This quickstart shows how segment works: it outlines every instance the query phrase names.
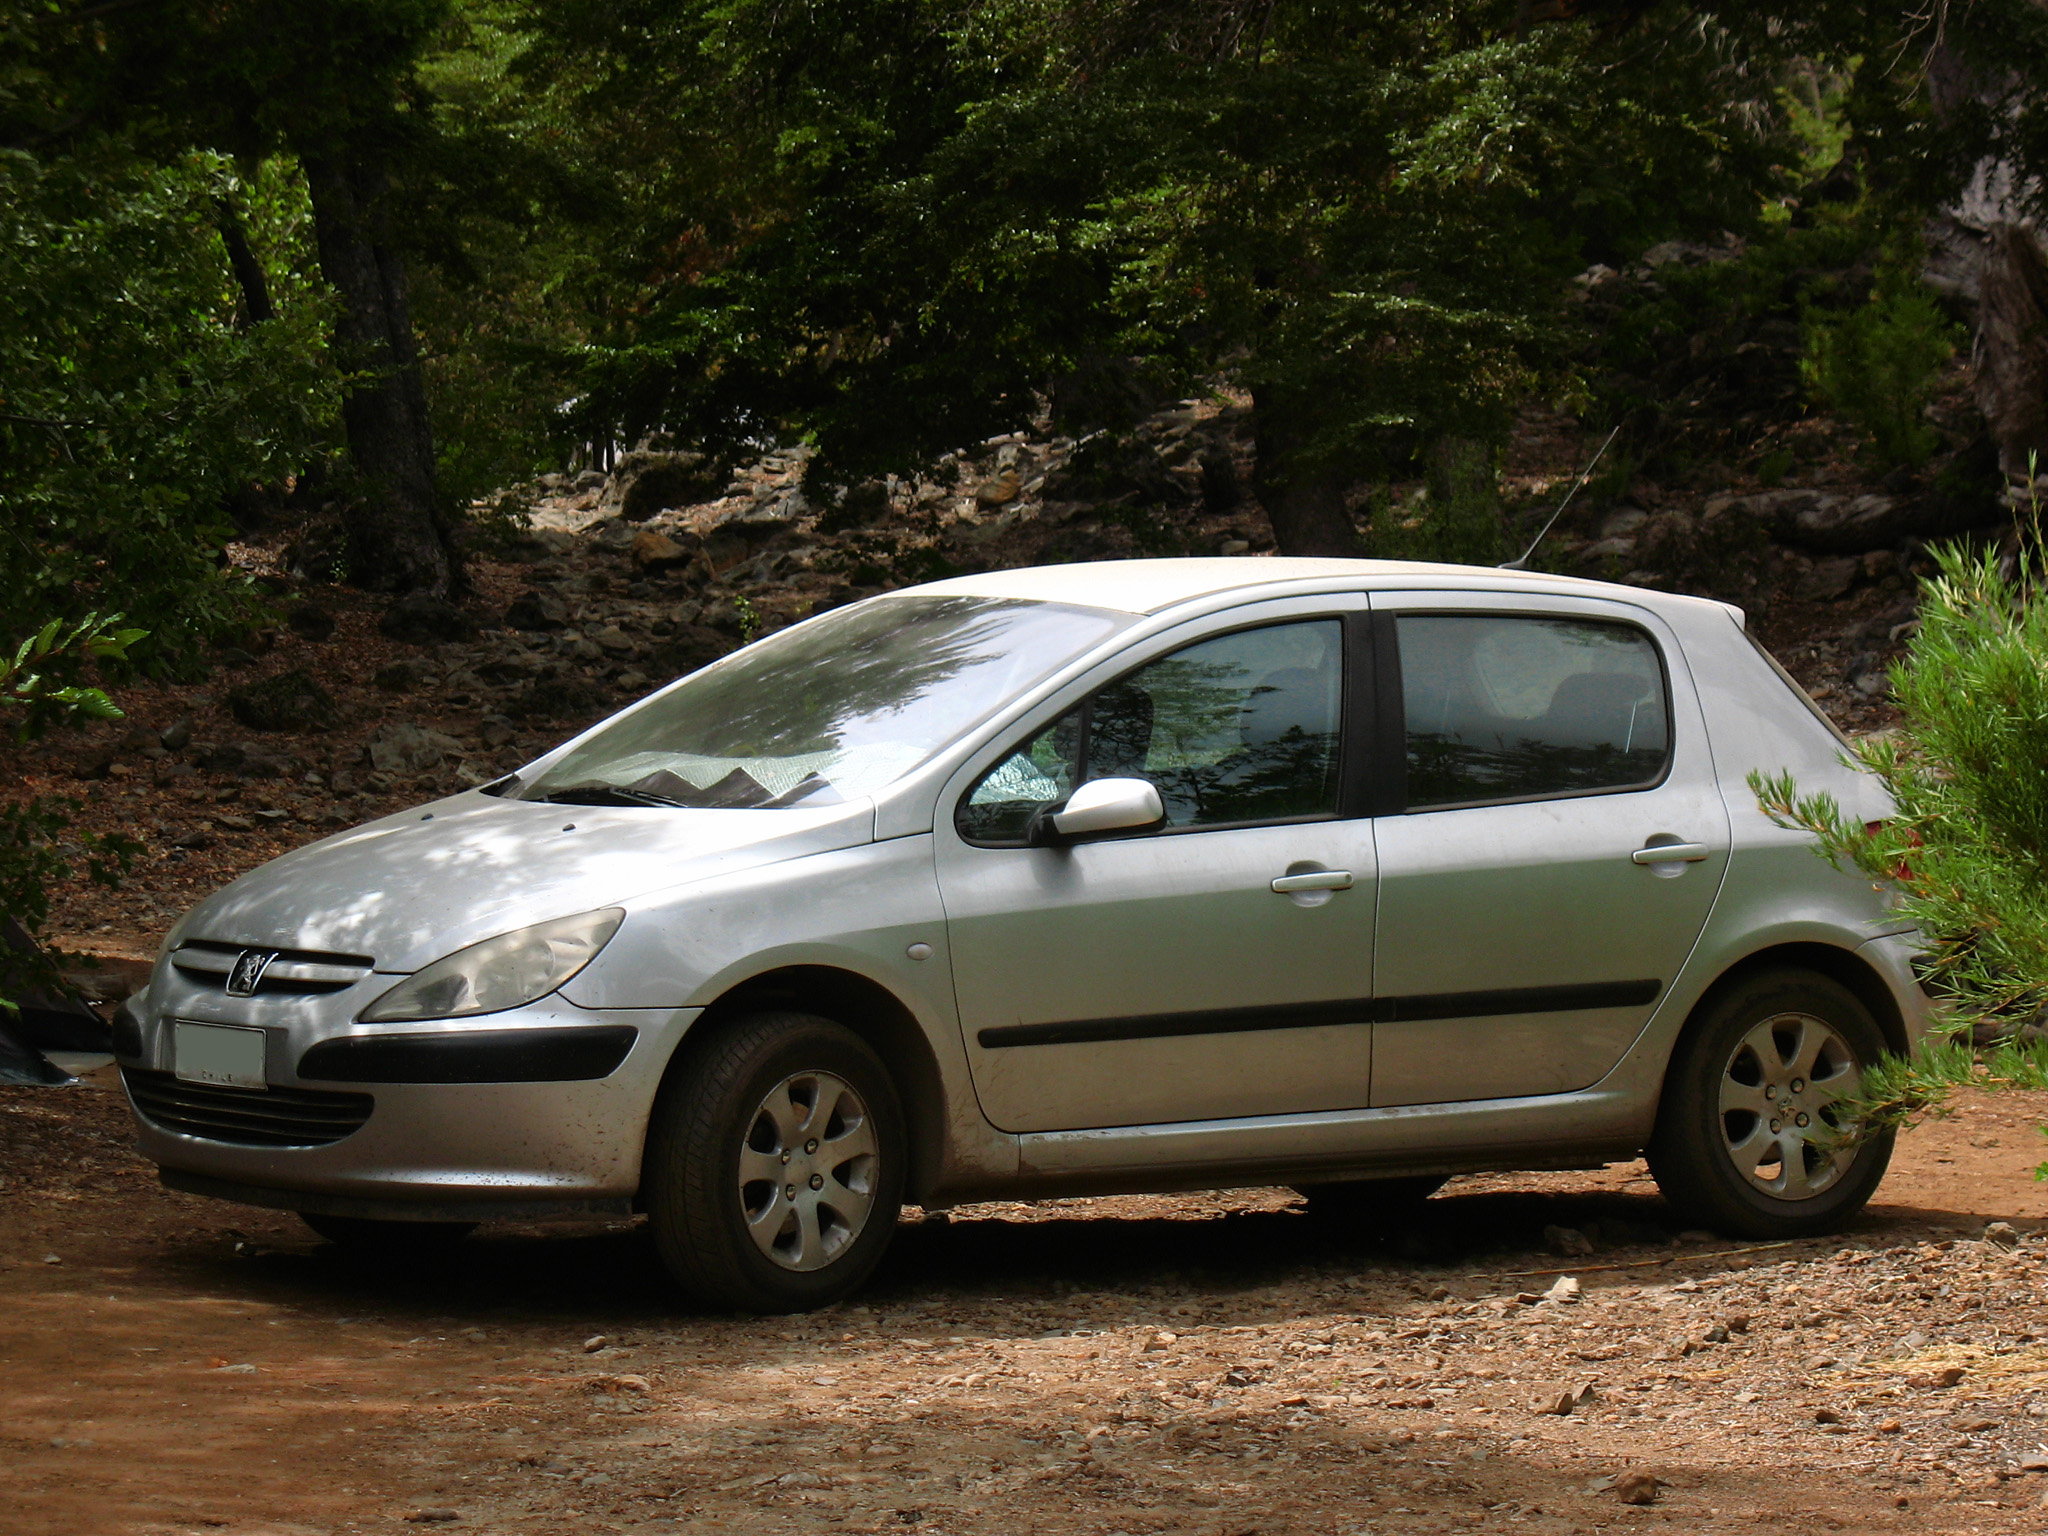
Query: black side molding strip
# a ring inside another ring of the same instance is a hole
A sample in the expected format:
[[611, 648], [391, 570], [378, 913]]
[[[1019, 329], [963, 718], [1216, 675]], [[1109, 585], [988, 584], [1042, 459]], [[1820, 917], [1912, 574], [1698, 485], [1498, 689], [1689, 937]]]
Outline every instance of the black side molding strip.
[[977, 1031], [976, 1040], [984, 1048], [1088, 1043], [1345, 1025], [1497, 1016], [1638, 1006], [1654, 1001], [1661, 992], [1660, 980], [1640, 980], [1342, 1000], [1103, 1019], [994, 1026]]
[[639, 1033], [633, 1026], [588, 1026], [343, 1037], [316, 1043], [301, 1056], [296, 1072], [301, 1080], [358, 1083], [417, 1084], [499, 1083], [604, 1079], [624, 1061]]

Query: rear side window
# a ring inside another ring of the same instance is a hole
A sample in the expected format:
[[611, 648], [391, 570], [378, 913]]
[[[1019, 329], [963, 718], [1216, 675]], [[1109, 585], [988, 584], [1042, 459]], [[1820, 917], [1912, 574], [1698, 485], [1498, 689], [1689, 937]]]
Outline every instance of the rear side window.
[[1398, 627], [1406, 738], [1406, 804], [1412, 810], [1582, 794], [1649, 786], [1662, 778], [1669, 759], [1670, 731], [1666, 682], [1659, 652], [1647, 633], [1628, 624], [1529, 616], [1467, 614], [1401, 616]]

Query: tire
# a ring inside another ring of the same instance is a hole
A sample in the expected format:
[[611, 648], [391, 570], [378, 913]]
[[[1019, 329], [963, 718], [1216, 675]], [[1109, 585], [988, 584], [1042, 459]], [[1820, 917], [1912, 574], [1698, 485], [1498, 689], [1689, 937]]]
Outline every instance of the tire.
[[657, 1253], [678, 1284], [699, 1301], [746, 1311], [781, 1314], [824, 1307], [854, 1292], [871, 1274], [893, 1236], [904, 1186], [907, 1140], [899, 1100], [886, 1068], [860, 1037], [828, 1019], [794, 1012], [764, 1012], [739, 1019], [703, 1040], [671, 1069], [650, 1123], [642, 1192]]
[[1312, 1219], [1345, 1226], [1381, 1229], [1399, 1227], [1413, 1220], [1423, 1204], [1448, 1181], [1447, 1176], [1429, 1175], [1296, 1186]]
[[419, 1222], [349, 1217], [302, 1211], [298, 1213], [301, 1220], [317, 1234], [330, 1242], [357, 1251], [415, 1251], [452, 1245], [467, 1236], [477, 1225], [472, 1222]]
[[1862, 1073], [1888, 1050], [1883, 1034], [1865, 1006], [1841, 984], [1807, 971], [1779, 968], [1742, 980], [1692, 1023], [1672, 1057], [1648, 1158], [1651, 1170], [1666, 1197], [1684, 1219], [1733, 1237], [1770, 1240], [1835, 1231], [1866, 1204], [1886, 1171], [1894, 1144], [1891, 1132], [1833, 1143], [1834, 1101], [1853, 1092]]

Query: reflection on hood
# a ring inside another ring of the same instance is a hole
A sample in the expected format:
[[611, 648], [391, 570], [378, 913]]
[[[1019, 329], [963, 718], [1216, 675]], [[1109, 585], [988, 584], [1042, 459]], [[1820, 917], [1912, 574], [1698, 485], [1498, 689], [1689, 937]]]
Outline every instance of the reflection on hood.
[[202, 903], [183, 925], [183, 937], [232, 944], [372, 956], [379, 972], [407, 972], [493, 934], [762, 864], [858, 845], [872, 840], [873, 817], [870, 803], [806, 805], [765, 815], [759, 810], [689, 810], [537, 803], [470, 792], [367, 824], [286, 854], [237, 880]]

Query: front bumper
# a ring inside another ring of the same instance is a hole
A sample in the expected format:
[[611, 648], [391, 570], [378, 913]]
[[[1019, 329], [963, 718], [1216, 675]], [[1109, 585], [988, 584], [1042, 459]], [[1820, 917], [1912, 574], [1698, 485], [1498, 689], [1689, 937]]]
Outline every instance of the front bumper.
[[[121, 1062], [142, 1150], [172, 1187], [255, 1204], [349, 1215], [468, 1219], [627, 1209], [637, 1189], [648, 1117], [666, 1066], [700, 1009], [579, 1009], [558, 996], [482, 1019], [368, 1027], [351, 1022], [363, 1000], [350, 992], [307, 999], [233, 998], [191, 987], [163, 970], [134, 1010], [136, 1028]], [[262, 1028], [269, 1090], [201, 1090], [216, 1097], [165, 1110], [176, 1092], [171, 1025], [175, 1020]], [[326, 1101], [368, 1108], [359, 1125], [320, 1145], [286, 1145], [306, 1118], [296, 1107]], [[553, 1080], [451, 1081], [444, 1044], [453, 1036], [474, 1036], [478, 1049], [464, 1058], [507, 1073], [605, 1072]], [[562, 1048], [581, 1037], [611, 1043], [597, 1053]], [[370, 1080], [342, 1080], [335, 1063], [356, 1063]], [[543, 1048], [507, 1052], [505, 1042], [525, 1037]], [[440, 1081], [392, 1081], [411, 1072]], [[282, 1116], [283, 1131], [266, 1127], [265, 1117]], [[606, 1069], [630, 1031], [623, 1059]]]

